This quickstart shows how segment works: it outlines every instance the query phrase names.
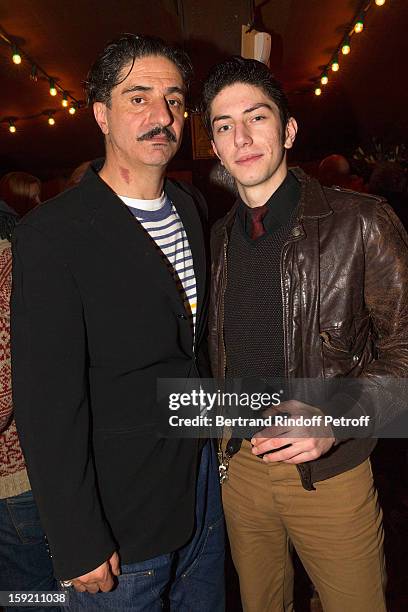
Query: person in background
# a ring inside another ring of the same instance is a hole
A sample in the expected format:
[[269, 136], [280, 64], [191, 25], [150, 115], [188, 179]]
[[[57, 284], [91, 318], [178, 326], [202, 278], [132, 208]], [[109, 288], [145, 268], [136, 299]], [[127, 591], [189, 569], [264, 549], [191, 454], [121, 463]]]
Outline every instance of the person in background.
[[[57, 591], [57, 585], [44, 533], [40, 521], [37, 508], [30, 487], [25, 464], [16, 429], [13, 412], [11, 381], [10, 336], [10, 299], [12, 276], [11, 235], [18, 219], [17, 215], [4, 201], [0, 200], [0, 591], [19, 591], [24, 590], [47, 591]], [[60, 610], [56, 606], [48, 609]]]
[[336, 186], [348, 188], [350, 183], [350, 179], [351, 173], [350, 164], [344, 156], [337, 154], [332, 154], [323, 159], [320, 163], [318, 171], [318, 179], [321, 184], [329, 187]]
[[407, 171], [397, 162], [386, 161], [377, 163], [372, 172], [369, 180], [368, 189], [371, 194], [375, 194], [386, 198], [389, 203], [393, 208], [403, 223], [406, 229], [408, 229], [408, 184]]
[[318, 169], [318, 179], [321, 184], [328, 187], [339, 187], [359, 192], [366, 192], [364, 181], [360, 176], [351, 173], [351, 167], [349, 162], [343, 155], [337, 154], [332, 154], [322, 160]]
[[24, 172], [12, 172], [3, 176], [0, 180], [0, 197], [16, 212], [19, 217], [22, 217], [41, 202], [41, 181], [36, 177]]
[[79, 183], [91, 164], [91, 161], [85, 161], [75, 168], [70, 176], [67, 180], [65, 190], [76, 185]]

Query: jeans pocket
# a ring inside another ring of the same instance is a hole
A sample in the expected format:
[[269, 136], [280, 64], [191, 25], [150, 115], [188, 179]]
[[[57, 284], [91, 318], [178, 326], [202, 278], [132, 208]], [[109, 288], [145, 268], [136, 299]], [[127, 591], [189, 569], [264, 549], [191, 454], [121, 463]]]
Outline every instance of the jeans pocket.
[[135, 596], [139, 593], [142, 598], [147, 597], [147, 593], [150, 591], [158, 601], [166, 588], [171, 577], [171, 570], [173, 559], [172, 553], [167, 553], [144, 561], [131, 564], [126, 564], [122, 566], [122, 572], [119, 578], [121, 588], [130, 592]]
[[7, 508], [12, 522], [19, 538], [22, 544], [35, 544], [44, 541], [45, 535], [42, 528], [37, 508], [30, 491], [21, 495], [11, 498], [7, 502]]
[[[203, 540], [202, 546], [194, 560], [188, 568], [183, 573], [181, 577], [184, 579], [189, 577], [194, 572], [198, 570], [200, 566], [200, 562], [210, 557], [215, 559], [220, 558], [220, 556], [224, 557], [225, 536], [224, 523], [224, 515], [222, 514], [215, 522], [208, 526], [205, 536]], [[206, 562], [207, 570], [212, 565], [206, 561]]]

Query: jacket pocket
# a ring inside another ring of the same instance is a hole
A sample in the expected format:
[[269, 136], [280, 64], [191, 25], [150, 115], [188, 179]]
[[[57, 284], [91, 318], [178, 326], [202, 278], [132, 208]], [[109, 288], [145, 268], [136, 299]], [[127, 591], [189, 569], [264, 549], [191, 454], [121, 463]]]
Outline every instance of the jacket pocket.
[[368, 313], [341, 322], [333, 326], [320, 331], [324, 377], [346, 376], [359, 376], [362, 370], [368, 363], [374, 359], [373, 343], [370, 317]]

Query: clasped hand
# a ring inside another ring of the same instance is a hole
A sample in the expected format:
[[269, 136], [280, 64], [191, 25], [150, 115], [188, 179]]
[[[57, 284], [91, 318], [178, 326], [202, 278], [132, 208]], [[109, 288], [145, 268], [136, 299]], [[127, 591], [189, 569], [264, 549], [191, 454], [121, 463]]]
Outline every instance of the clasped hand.
[[323, 413], [319, 409], [296, 400], [291, 400], [280, 404], [279, 410], [270, 408], [262, 414], [269, 416], [286, 413], [289, 419], [302, 417], [302, 420], [310, 419], [314, 416], [321, 416], [320, 425], [303, 426], [299, 425], [287, 426], [275, 425], [264, 429], [256, 433], [251, 440], [253, 447], [251, 452], [255, 455], [267, 453], [263, 458], [266, 463], [281, 462], [297, 464], [314, 460], [328, 452], [335, 442], [331, 427], [324, 425]]

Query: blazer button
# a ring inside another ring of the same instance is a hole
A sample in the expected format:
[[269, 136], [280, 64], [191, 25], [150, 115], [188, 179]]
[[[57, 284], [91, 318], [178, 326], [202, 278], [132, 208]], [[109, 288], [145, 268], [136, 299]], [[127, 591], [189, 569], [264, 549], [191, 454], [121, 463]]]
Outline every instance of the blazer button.
[[353, 357], [353, 363], [356, 363], [354, 364], [358, 363], [358, 362], [360, 359], [360, 355], [356, 354], [354, 354]]
[[294, 227], [292, 231], [292, 235], [296, 237], [301, 235], [301, 228], [299, 227]]
[[184, 314], [178, 314], [177, 317], [182, 320], [187, 320], [187, 316]]

